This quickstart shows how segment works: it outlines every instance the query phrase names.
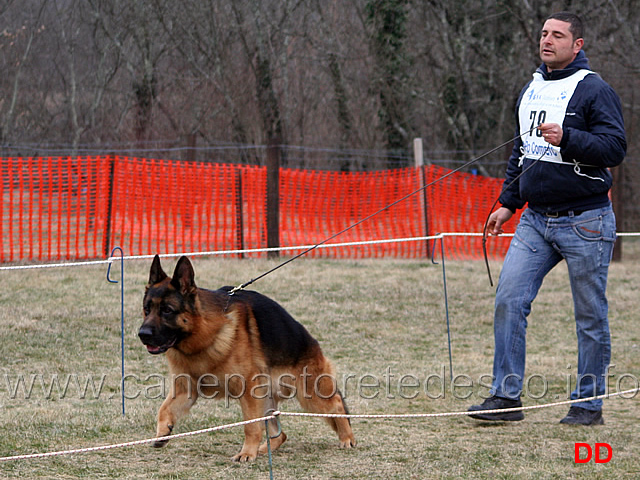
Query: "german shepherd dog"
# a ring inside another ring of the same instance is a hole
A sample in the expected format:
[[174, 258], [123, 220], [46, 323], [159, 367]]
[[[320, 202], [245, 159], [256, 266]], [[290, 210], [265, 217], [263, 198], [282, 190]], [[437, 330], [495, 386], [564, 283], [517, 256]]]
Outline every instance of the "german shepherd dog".
[[[329, 414], [346, 414], [347, 410], [341, 394], [337, 389], [333, 368], [329, 360], [324, 356], [318, 343], [282, 306], [265, 296], [253, 291], [240, 290], [231, 294], [231, 286], [212, 291], [197, 287], [194, 281], [194, 270], [188, 258], [183, 256], [177, 262], [172, 279], [163, 271], [158, 254], [152, 263], [143, 302], [144, 320], [138, 336], [151, 354], [166, 353], [172, 380], [170, 390], [158, 413], [156, 436], [163, 437], [170, 435], [177, 421], [189, 412], [199, 396], [239, 399], [244, 420], [260, 418], [271, 409], [276, 409], [281, 400], [295, 397], [307, 412]], [[261, 446], [264, 428], [263, 421], [244, 425], [245, 440], [242, 449], [233, 459], [242, 462], [254, 460], [256, 456], [267, 451], [266, 441]], [[356, 442], [348, 418], [325, 418], [338, 436], [341, 448], [355, 447]], [[271, 421], [268, 430], [272, 430], [271, 448], [276, 450], [286, 439], [286, 435]], [[158, 440], [153, 446], [163, 447], [167, 440]]]

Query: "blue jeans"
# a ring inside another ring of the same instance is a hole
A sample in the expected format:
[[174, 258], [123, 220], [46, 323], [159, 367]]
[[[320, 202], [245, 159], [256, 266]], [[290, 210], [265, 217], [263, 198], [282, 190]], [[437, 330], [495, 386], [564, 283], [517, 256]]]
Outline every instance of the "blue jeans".
[[[551, 218], [528, 209], [523, 214], [507, 253], [499, 279], [495, 302], [494, 331], [495, 346], [492, 394], [500, 397], [518, 398], [522, 392], [525, 367], [527, 318], [534, 300], [547, 273], [562, 260], [566, 260], [573, 299], [578, 343], [578, 375], [575, 389], [571, 394], [571, 400], [605, 394], [606, 378], [611, 352], [606, 291], [608, 270], [616, 237], [616, 222], [611, 206], [584, 212], [578, 215]], [[601, 409], [602, 399], [572, 404], [592, 411]], [[548, 342], [554, 343], [554, 331], [548, 331]]]

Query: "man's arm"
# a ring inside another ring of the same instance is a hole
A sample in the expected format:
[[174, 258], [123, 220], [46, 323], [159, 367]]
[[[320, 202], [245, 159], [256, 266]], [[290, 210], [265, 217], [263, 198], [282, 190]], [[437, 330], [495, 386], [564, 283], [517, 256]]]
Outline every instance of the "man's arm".
[[[617, 166], [622, 162], [626, 154], [627, 145], [622, 110], [619, 98], [613, 89], [599, 78], [594, 76], [591, 84], [584, 87], [594, 86], [596, 90], [584, 107], [583, 117], [587, 124], [585, 130], [568, 127], [564, 128], [563, 136], [559, 145], [563, 158], [574, 159], [581, 163], [606, 168]], [[599, 86], [596, 82], [601, 82]]]

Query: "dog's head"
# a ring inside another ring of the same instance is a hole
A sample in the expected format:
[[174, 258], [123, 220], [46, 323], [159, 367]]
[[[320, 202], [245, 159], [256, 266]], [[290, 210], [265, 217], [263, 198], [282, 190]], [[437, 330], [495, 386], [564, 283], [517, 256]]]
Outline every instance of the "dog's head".
[[172, 279], [168, 277], [161, 267], [160, 258], [156, 254], [150, 269], [150, 274], [143, 301], [144, 320], [138, 332], [139, 337], [150, 354], [160, 354], [177, 345], [190, 334], [197, 290], [194, 280], [194, 270], [187, 257], [181, 257], [176, 265]]

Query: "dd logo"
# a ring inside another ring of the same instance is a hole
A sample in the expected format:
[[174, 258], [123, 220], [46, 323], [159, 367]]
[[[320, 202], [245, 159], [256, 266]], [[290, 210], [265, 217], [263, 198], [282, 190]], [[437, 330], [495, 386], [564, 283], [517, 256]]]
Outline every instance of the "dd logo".
[[[608, 463], [612, 457], [612, 447], [607, 443], [595, 443], [593, 450], [588, 443], [575, 443], [575, 450], [574, 459], [575, 463], [588, 463], [594, 457], [595, 463]], [[581, 450], [586, 450], [586, 457], [581, 458]], [[606, 449], [606, 456], [602, 458], [601, 453], [602, 449]]]

